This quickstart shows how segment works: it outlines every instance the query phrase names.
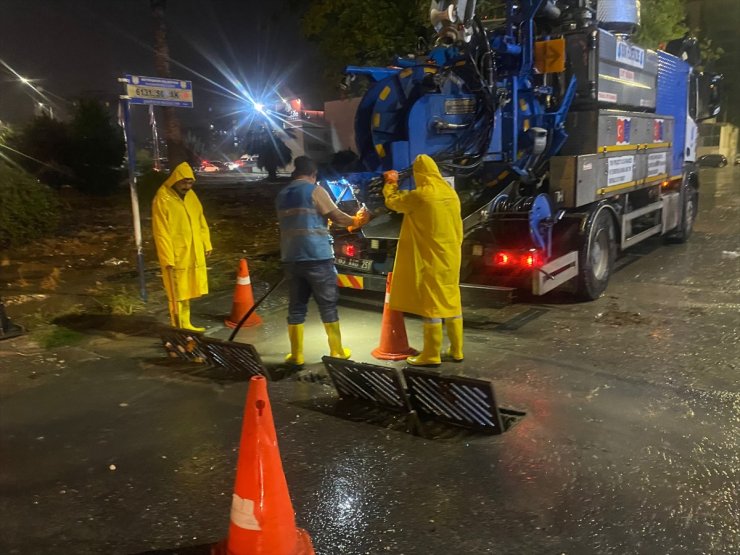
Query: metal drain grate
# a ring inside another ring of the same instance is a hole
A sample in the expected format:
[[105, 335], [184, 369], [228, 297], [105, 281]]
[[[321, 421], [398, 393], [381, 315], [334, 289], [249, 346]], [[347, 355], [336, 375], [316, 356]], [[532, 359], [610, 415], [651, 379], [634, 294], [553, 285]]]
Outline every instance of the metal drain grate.
[[407, 398], [400, 374], [397, 369], [324, 356], [322, 360], [335, 387], [342, 398], [353, 398], [383, 406], [388, 409], [405, 412], [409, 410]]
[[408, 368], [404, 368], [403, 373], [408, 389], [411, 404], [421, 417], [427, 417], [455, 425], [473, 429], [490, 434], [501, 434], [504, 430], [495, 398], [493, 386], [490, 381], [461, 377], [441, 376], [432, 372]]
[[271, 377], [263, 364], [259, 355], [254, 346], [250, 344], [225, 342], [214, 339], [205, 339], [203, 343], [209, 359], [212, 364], [221, 367], [235, 375], [245, 375], [249, 377], [261, 375], [271, 379]]
[[203, 337], [199, 334], [182, 330], [169, 330], [161, 333], [160, 336], [163, 346], [170, 356], [176, 356], [191, 362], [205, 363], [208, 359], [208, 355], [205, 348]]

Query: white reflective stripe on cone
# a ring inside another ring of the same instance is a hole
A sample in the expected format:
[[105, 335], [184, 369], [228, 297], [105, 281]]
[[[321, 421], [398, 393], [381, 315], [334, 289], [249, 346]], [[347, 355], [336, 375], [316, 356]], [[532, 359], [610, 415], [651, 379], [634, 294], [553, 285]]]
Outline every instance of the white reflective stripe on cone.
[[384, 302], [385, 304], [389, 304], [390, 296], [390, 294], [388, 293], [385, 294]]
[[244, 529], [257, 531], [261, 530], [260, 525], [255, 516], [254, 511], [254, 501], [249, 499], [245, 499], [234, 493], [232, 497], [232, 503], [230, 515], [231, 522], [232, 522], [237, 526]]
[[251, 280], [249, 276], [245, 276], [247, 277], [237, 277], [237, 284], [240, 285], [249, 285], [251, 284]]

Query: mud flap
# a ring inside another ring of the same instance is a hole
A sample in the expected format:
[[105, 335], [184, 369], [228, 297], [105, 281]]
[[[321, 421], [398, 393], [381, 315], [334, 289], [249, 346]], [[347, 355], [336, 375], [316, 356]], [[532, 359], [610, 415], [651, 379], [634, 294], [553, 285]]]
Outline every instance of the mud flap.
[[573, 278], [577, 277], [578, 273], [578, 251], [572, 251], [551, 261], [542, 267], [535, 270], [532, 277], [532, 290], [534, 295], [543, 295]]

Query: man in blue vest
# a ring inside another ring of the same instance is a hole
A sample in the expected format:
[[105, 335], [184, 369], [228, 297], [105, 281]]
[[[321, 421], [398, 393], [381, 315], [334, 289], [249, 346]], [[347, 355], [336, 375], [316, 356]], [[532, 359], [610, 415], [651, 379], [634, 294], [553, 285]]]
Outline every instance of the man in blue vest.
[[294, 162], [293, 181], [277, 195], [276, 205], [281, 237], [281, 258], [289, 285], [288, 331], [292, 352], [286, 356], [286, 363], [297, 366], [304, 364], [303, 349], [303, 334], [308, 301], [312, 294], [315, 298], [328, 338], [331, 356], [345, 359], [350, 357], [350, 350], [342, 346], [337, 307], [338, 298], [337, 275], [334, 265], [334, 255], [331, 237], [328, 230], [328, 219], [336, 226], [347, 227], [353, 231], [368, 222], [369, 215], [363, 208], [354, 216], [350, 216], [339, 210], [326, 191], [316, 183], [317, 167], [313, 160], [305, 156], [299, 156]]

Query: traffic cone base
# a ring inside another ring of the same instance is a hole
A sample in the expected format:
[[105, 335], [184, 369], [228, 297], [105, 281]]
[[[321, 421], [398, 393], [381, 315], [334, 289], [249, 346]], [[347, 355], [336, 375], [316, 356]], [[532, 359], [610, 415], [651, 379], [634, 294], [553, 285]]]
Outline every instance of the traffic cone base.
[[381, 360], [404, 360], [410, 356], [417, 355], [418, 351], [409, 346], [404, 320], [403, 313], [391, 309], [389, 303], [392, 275], [392, 271], [387, 277], [385, 299], [381, 327], [380, 345], [371, 352], [372, 356]]
[[[315, 553], [310, 536], [306, 531], [300, 528], [296, 528], [297, 536], [296, 549], [292, 555], [315, 555]], [[211, 547], [210, 555], [243, 555], [240, 553], [236, 553], [228, 550], [228, 540], [224, 539]]]
[[[254, 305], [254, 300], [250, 276], [246, 259], [241, 259], [237, 275], [237, 281], [234, 294], [231, 314], [225, 321], [225, 325], [230, 328], [235, 328], [244, 316]], [[253, 312], [242, 326], [248, 327], [261, 324], [262, 320], [256, 312]]]

